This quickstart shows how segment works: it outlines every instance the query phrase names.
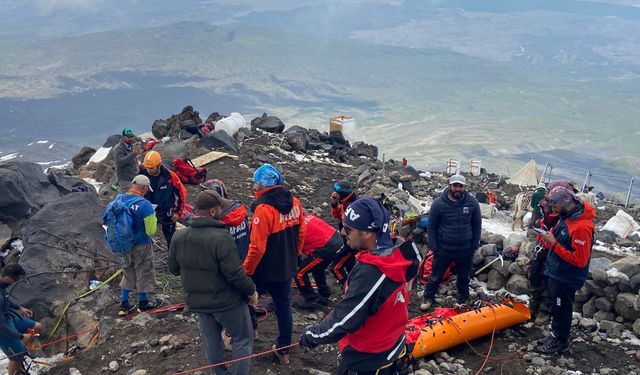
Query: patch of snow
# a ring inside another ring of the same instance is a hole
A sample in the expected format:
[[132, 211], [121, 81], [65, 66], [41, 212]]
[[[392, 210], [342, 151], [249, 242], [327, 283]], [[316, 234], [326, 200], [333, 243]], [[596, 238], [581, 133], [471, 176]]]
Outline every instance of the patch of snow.
[[50, 142], [47, 140], [39, 140], [41, 141], [37, 141], [36, 143], [41, 144], [45, 144]]
[[[49, 166], [56, 163], [63, 163], [62, 166], [69, 164], [64, 162], [66, 161], [62, 160], [54, 160], [56, 161], [42, 162], [37, 162], [38, 165]], [[59, 167], [62, 164], [58, 164]], [[51, 167], [53, 167], [52, 165]]]
[[98, 163], [104, 160], [107, 156], [111, 149], [111, 147], [100, 147], [93, 156], [89, 159], [89, 163]]
[[56, 143], [52, 143], [48, 148], [48, 149], [52, 149]]
[[494, 217], [490, 219], [482, 219], [482, 228], [493, 234], [498, 234], [503, 236], [506, 238], [513, 234], [521, 234], [526, 232], [520, 230], [514, 231], [511, 229], [512, 221], [511, 217], [503, 211], [497, 211]]
[[96, 180], [91, 178], [88, 178], [82, 179], [90, 184], [95, 188], [96, 192], [99, 192], [101, 187], [104, 184]]
[[5, 161], [13, 159], [18, 156], [18, 153], [14, 153], [10, 154], [0, 157], [0, 161]]
[[23, 243], [21, 239], [16, 239], [18, 240], [13, 241], [10, 245], [11, 248], [18, 251], [18, 252], [22, 252], [24, 248], [24, 247]]
[[36, 142], [30, 142], [32, 143], [28, 143], [27, 146], [31, 146]]
[[619, 280], [629, 281], [629, 276], [621, 272], [615, 268], [611, 268], [607, 270], [606, 273], [609, 278], [615, 278]]
[[606, 244], [601, 241], [597, 240], [595, 245], [593, 247], [594, 250], [600, 251], [605, 253], [612, 254], [618, 256], [634, 255], [638, 255], [637, 250], [633, 247], [622, 247], [616, 244]]

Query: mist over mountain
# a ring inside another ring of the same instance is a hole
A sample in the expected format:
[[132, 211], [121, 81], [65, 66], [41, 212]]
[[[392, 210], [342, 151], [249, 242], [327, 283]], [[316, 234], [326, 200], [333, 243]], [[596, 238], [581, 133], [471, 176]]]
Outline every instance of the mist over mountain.
[[135, 0], [11, 0], [0, 3], [0, 126], [5, 132], [0, 141], [0, 158], [41, 139], [99, 146], [106, 135], [117, 133], [126, 126], [145, 131], [155, 119], [164, 118], [189, 103], [206, 116], [210, 112], [230, 113], [235, 110], [250, 118], [265, 111], [279, 115], [288, 125], [303, 125], [326, 130], [329, 116], [347, 113], [357, 118], [360, 137], [379, 146], [388, 157], [406, 157], [415, 164], [441, 170], [447, 158], [481, 158], [485, 166], [498, 172], [515, 171], [522, 161], [537, 156], [539, 163], [569, 157], [566, 163], [616, 174], [638, 174], [640, 129], [640, 8], [630, 0], [591, 1], [549, 0], [497, 1], [450, 0], [434, 1], [339, 1], [327, 0], [281, 1], [153, 1], [153, 5]]

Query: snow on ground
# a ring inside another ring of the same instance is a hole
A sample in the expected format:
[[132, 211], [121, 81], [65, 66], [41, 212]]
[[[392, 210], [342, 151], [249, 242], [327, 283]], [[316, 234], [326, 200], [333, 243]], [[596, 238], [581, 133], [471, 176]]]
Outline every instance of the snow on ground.
[[506, 238], [513, 234], [522, 234], [527, 232], [521, 230], [513, 231], [511, 228], [512, 223], [512, 219], [507, 212], [503, 211], [497, 211], [493, 218], [489, 219], [482, 219], [482, 228], [486, 230], [491, 233], [502, 235]]
[[601, 241], [597, 240], [595, 244], [592, 249], [618, 256], [635, 255], [639, 255], [637, 251], [634, 247], [622, 247], [616, 244], [606, 244]]
[[111, 147], [100, 147], [96, 152], [89, 160], [89, 163], [98, 163], [102, 161], [106, 158], [108, 154], [111, 149]]
[[18, 156], [18, 153], [12, 153], [4, 156], [0, 157], [0, 161], [5, 161], [13, 159]]
[[96, 180], [91, 178], [85, 178], [83, 180], [92, 185], [96, 190], [96, 192], [99, 192], [101, 187], [104, 184]]
[[[37, 375], [46, 373], [52, 367], [46, 364], [53, 364], [64, 357], [64, 353], [60, 353], [51, 357], [43, 358], [35, 358], [35, 361], [40, 363], [33, 363], [29, 369], [29, 374], [33, 375]], [[0, 375], [7, 375], [7, 365], [9, 361], [5, 359], [5, 360], [0, 361]], [[30, 363], [30, 359], [26, 359], [26, 363]]]

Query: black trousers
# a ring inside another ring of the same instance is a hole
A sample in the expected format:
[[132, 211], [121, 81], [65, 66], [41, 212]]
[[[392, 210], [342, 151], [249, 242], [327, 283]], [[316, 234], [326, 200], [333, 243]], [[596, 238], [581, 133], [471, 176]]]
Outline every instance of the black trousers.
[[561, 341], [565, 342], [569, 339], [572, 320], [573, 305], [575, 298], [576, 290], [561, 282], [549, 277], [548, 282], [549, 295], [551, 304], [551, 328], [553, 335]]
[[[315, 249], [312, 254], [304, 258], [302, 262], [299, 266], [295, 281], [299, 292], [307, 301], [314, 301], [318, 299], [318, 294], [323, 297], [330, 297], [331, 291], [326, 280], [326, 270], [332, 261], [334, 261], [343, 245], [342, 237], [337, 231], [322, 248]], [[310, 282], [309, 274], [312, 275], [317, 287], [317, 294]]]
[[169, 222], [171, 223], [163, 223], [161, 224], [162, 228], [162, 231], [166, 241], [167, 245], [167, 249], [168, 249], [171, 242], [172, 237], [176, 230], [176, 225], [177, 224]]
[[356, 261], [355, 257], [356, 251], [350, 247], [347, 243], [347, 239], [343, 236], [343, 245], [335, 255], [334, 261], [330, 264], [330, 271], [339, 282], [344, 286], [347, 279], [348, 275], [351, 270], [355, 265]]

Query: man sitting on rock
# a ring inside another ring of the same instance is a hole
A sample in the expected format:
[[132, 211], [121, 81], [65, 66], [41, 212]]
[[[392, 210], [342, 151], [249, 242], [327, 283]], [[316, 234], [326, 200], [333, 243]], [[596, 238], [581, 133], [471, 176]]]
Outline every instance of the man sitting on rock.
[[559, 214], [559, 221], [550, 231], [541, 234], [542, 239], [548, 244], [550, 250], [548, 255], [545, 273], [548, 278], [548, 287], [551, 304], [551, 331], [548, 336], [536, 342], [536, 350], [541, 353], [548, 354], [562, 353], [568, 351], [573, 308], [576, 291], [582, 287], [588, 277], [589, 265], [595, 230], [594, 221], [596, 214], [593, 207], [576, 196], [574, 192], [562, 186], [557, 186], [550, 190], [546, 197], [547, 202], [551, 207], [553, 212]]
[[337, 374], [397, 374], [396, 362], [406, 354], [405, 331], [408, 318], [409, 289], [407, 284], [416, 274], [409, 269], [417, 268], [417, 261], [411, 245], [406, 249], [394, 245], [389, 233], [389, 213], [378, 200], [366, 197], [356, 201], [345, 211], [344, 230], [351, 247], [359, 251], [356, 257], [357, 262], [348, 278], [343, 298], [336, 304], [335, 308], [321, 323], [305, 328], [300, 337], [300, 346], [312, 348], [318, 345], [339, 342], [340, 353]]
[[22, 373], [21, 369], [26, 352], [26, 346], [30, 345], [35, 337], [39, 335], [42, 331], [42, 325], [30, 319], [33, 315], [32, 311], [11, 301], [6, 288], [25, 277], [26, 273], [22, 266], [16, 263], [5, 266], [0, 274], [0, 347], [9, 360], [8, 369], [8, 375], [17, 375]]
[[[236, 359], [251, 355], [253, 348], [253, 331], [247, 303], [258, 304], [258, 297], [254, 283], [244, 272], [236, 246], [224, 223], [220, 221], [222, 213], [218, 195], [206, 190], [198, 194], [196, 201], [197, 217], [190, 219], [190, 226], [176, 233], [170, 246], [168, 266], [171, 273], [181, 277], [188, 308], [199, 315], [200, 331], [207, 360], [211, 364], [218, 363], [224, 360], [224, 346], [221, 334], [223, 327], [232, 337], [232, 358]], [[215, 368], [215, 374], [249, 374], [250, 360], [242, 360], [234, 364], [230, 373], [224, 365]]]
[[154, 291], [156, 286], [155, 270], [153, 262], [152, 237], [155, 233], [157, 228], [157, 219], [152, 205], [144, 196], [151, 191], [149, 177], [142, 175], [138, 175], [132, 181], [132, 186], [124, 197], [125, 202], [137, 201], [129, 205], [132, 218], [132, 229], [135, 239], [134, 247], [123, 257], [123, 276], [120, 283], [121, 291], [121, 303], [118, 315], [125, 316], [134, 311], [135, 305], [129, 304], [129, 292], [134, 289], [138, 291], [139, 311], [146, 311], [159, 307], [162, 302], [155, 300], [149, 302], [147, 293]]
[[[293, 304], [300, 308], [310, 309], [314, 309], [322, 305], [328, 305], [331, 292], [329, 285], [327, 284], [325, 271], [329, 265], [336, 257], [344, 245], [342, 237], [338, 231], [321, 219], [312, 214], [307, 214], [304, 218], [307, 228], [306, 236], [304, 242], [302, 259], [299, 265], [297, 274], [295, 280], [298, 291], [303, 297], [304, 301], [295, 301]], [[316, 292], [310, 282], [309, 274], [312, 274], [318, 291]]]
[[136, 157], [142, 153], [142, 148], [135, 148], [133, 145], [136, 139], [133, 130], [129, 128], [125, 128], [122, 132], [122, 137], [120, 142], [114, 147], [113, 152], [115, 163], [115, 170], [120, 193], [126, 193], [131, 186], [132, 179], [140, 172], [138, 159]]

